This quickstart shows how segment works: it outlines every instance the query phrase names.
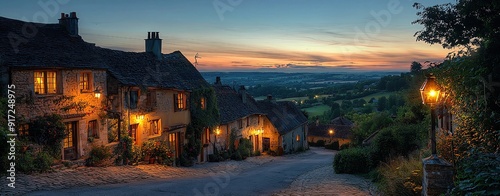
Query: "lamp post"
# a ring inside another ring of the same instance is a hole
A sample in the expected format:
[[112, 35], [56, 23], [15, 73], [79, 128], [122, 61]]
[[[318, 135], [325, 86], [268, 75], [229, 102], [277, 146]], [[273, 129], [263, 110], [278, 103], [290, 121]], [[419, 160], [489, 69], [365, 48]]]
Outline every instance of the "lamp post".
[[333, 138], [334, 131], [331, 129], [329, 130], [330, 140], [330, 144], [332, 142]]
[[423, 104], [428, 105], [430, 106], [431, 110], [431, 144], [432, 156], [437, 159], [436, 141], [436, 137], [435, 128], [436, 124], [435, 119], [436, 118], [435, 111], [435, 107], [437, 104], [439, 100], [440, 94], [440, 89], [435, 80], [435, 76], [431, 73], [427, 77], [425, 81], [422, 85], [420, 89], [421, 96]]
[[431, 146], [432, 154], [430, 157], [423, 159], [423, 172], [422, 191], [422, 195], [440, 195], [447, 192], [453, 184], [453, 167], [450, 163], [443, 159], [441, 159], [437, 156], [436, 143], [436, 132], [435, 128], [436, 124], [436, 119], [435, 108], [439, 101], [441, 91], [435, 80], [435, 76], [431, 72], [427, 77], [425, 81], [422, 85], [420, 89], [423, 104], [430, 106], [431, 110]]
[[220, 135], [221, 132], [219, 127], [217, 127], [214, 132], [215, 133], [214, 137], [215, 136], [214, 140], [215, 139], [213, 146], [214, 148], [214, 153], [218, 152], [217, 151], [216, 145], [217, 141], [217, 136]]

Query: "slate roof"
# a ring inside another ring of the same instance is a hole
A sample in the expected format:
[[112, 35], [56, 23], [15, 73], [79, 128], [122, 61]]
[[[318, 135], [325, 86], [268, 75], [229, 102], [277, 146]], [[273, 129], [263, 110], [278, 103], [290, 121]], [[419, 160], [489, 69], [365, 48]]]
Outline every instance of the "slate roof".
[[268, 100], [257, 101], [257, 105], [264, 114], [266, 114], [271, 122], [277, 129], [280, 135], [283, 135], [304, 124], [307, 123], [307, 119], [301, 111], [297, 108], [293, 102], [286, 101], [276, 102]]
[[[74, 37], [69, 36], [66, 30], [60, 27], [59, 24], [50, 24], [32, 23], [1, 17], [0, 18], [0, 55], [3, 62], [12, 67], [34, 67], [38, 68], [43, 67], [50, 67], [52, 68], [62, 66], [61, 68], [106, 68], [106, 64], [95, 49], [96, 47], [92, 44], [85, 42], [80, 36]], [[27, 33], [33, 32], [32, 35]], [[26, 29], [23, 34], [23, 29]]]
[[[86, 42], [79, 36], [73, 37], [68, 35], [67, 31], [58, 24], [50, 24], [30, 23], [22, 21], [0, 17], [0, 61], [11, 67], [30, 68], [82, 68], [105, 69], [122, 84], [132, 86], [142, 86], [188, 90], [192, 90], [201, 87], [208, 87], [209, 85], [196, 69], [179, 50], [169, 54], [163, 54], [162, 59], [158, 60], [153, 54], [144, 52], [127, 52], [102, 48]], [[23, 37], [23, 26], [34, 26], [36, 33], [28, 39]], [[16, 48], [11, 43], [13, 37], [23, 40]]]
[[246, 99], [246, 103], [243, 103], [241, 96], [238, 92], [229, 86], [221, 85], [213, 85], [217, 98], [217, 102], [219, 110], [220, 116], [220, 123], [224, 124], [255, 114], [263, 114], [259, 109], [256, 104], [255, 100], [250, 95], [246, 94], [247, 98]]
[[317, 125], [316, 123], [310, 123], [308, 127], [308, 136], [326, 137], [330, 137], [329, 130], [334, 130], [334, 134], [333, 136], [334, 138], [338, 138], [349, 139], [351, 136], [351, 131], [352, 127], [351, 126], [343, 125], [326, 124], [321, 124]]
[[335, 118], [330, 121], [330, 124], [336, 125], [340, 125], [353, 126], [354, 124], [353, 122], [346, 118], [342, 116]]

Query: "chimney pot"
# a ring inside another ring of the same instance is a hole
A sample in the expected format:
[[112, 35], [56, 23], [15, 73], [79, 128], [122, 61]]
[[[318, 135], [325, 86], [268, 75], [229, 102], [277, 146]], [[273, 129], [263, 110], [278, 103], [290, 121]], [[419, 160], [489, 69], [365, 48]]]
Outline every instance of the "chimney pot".
[[272, 99], [272, 95], [270, 94], [268, 95], [267, 96], [267, 100], [271, 101]]
[[76, 17], [76, 12], [70, 12], [71, 19], [72, 18], [76, 18], [77, 16]]
[[161, 44], [162, 40], [160, 39], [159, 38], [159, 32], [148, 32], [148, 39], [145, 40], [146, 52], [151, 52], [156, 56], [158, 60], [162, 59], [161, 47], [162, 43]]
[[65, 18], [65, 14], [63, 13], [61, 13], [61, 19], [64, 19]]
[[156, 36], [158, 36], [155, 38], [159, 39], [159, 32], [156, 32]]

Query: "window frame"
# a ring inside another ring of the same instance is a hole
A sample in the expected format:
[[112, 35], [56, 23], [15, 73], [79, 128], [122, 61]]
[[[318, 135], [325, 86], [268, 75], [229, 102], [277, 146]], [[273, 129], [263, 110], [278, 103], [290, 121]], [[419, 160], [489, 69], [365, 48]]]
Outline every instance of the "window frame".
[[184, 94], [186, 93], [181, 92], [177, 92], [179, 93], [173, 94], [174, 102], [174, 112], [177, 112], [187, 110], [187, 95]]
[[238, 128], [241, 129], [243, 128], [243, 124], [242, 119], [238, 119], [237, 121], [238, 125]]
[[207, 109], [206, 108], [206, 98], [205, 97], [201, 97], [200, 102], [200, 108], [203, 110]]
[[[155, 120], [151, 120], [149, 124], [150, 124], [149, 132], [149, 136], [156, 136], [161, 134], [161, 123], [160, 119], [153, 119]], [[156, 126], [156, 131], [152, 128], [155, 126]], [[156, 125], [153, 124], [156, 122]]]
[[[79, 73], [78, 78], [78, 82], [79, 88], [81, 93], [92, 93], [93, 91], [93, 75], [91, 71], [83, 71]], [[85, 86], [81, 84], [83, 83], [87, 83], [87, 88], [83, 87]], [[83, 79], [86, 74], [88, 77], [86, 80], [86, 81]]]
[[[59, 94], [59, 72], [55, 70], [37, 70], [33, 72], [33, 92], [37, 95], [50, 95]], [[54, 75], [53, 76], [52, 78], [51, 76], [49, 80], [49, 73]], [[41, 76], [37, 76], [37, 72], [41, 74]], [[40, 78], [40, 82], [36, 82], [38, 78]], [[53, 85], [53, 89], [49, 87]], [[48, 92], [50, 91], [55, 91], [53, 92]], [[48, 81], [51, 80], [53, 81]], [[36, 87], [39, 86], [38, 88]], [[39, 92], [42, 91], [44, 92]]]
[[90, 120], [92, 121], [88, 121], [88, 129], [87, 127], [88, 132], [87, 136], [90, 137], [92, 137], [96, 139], [99, 139], [99, 126], [97, 120]]

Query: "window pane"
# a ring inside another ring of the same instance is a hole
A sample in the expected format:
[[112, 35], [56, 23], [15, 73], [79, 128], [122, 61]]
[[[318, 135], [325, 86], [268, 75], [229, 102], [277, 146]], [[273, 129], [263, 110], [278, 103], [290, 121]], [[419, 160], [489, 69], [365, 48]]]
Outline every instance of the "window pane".
[[40, 94], [45, 94], [45, 82], [44, 77], [45, 79], [45, 73], [43, 72], [34, 72], [34, 87], [35, 93]]
[[56, 93], [56, 72], [47, 72], [47, 93], [52, 93], [50, 94]]
[[80, 89], [85, 90], [90, 90], [90, 73], [81, 73], [80, 76]]

